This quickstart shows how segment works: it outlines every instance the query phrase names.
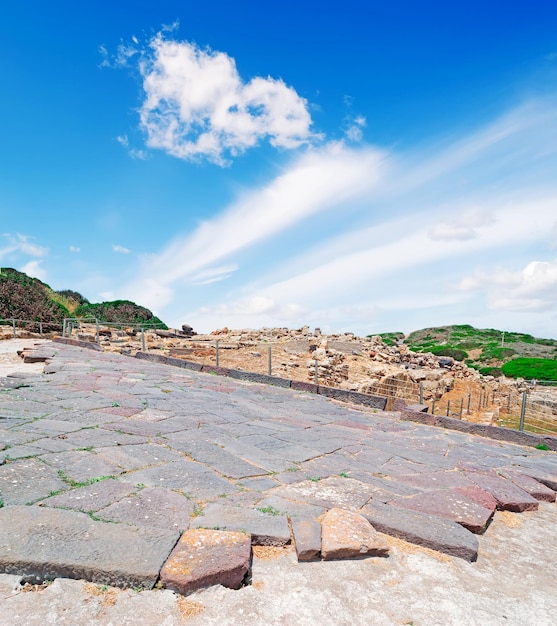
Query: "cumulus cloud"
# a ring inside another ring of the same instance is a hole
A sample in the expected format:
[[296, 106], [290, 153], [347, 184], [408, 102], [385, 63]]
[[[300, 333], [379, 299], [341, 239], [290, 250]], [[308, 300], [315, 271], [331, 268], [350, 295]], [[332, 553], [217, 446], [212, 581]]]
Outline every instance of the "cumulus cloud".
[[540, 312], [554, 309], [557, 304], [557, 259], [550, 261], [532, 261], [518, 271], [510, 271], [506, 269], [499, 269], [490, 273], [486, 272], [478, 272], [474, 275], [463, 279], [459, 288], [464, 291], [472, 291], [476, 290], [485, 291], [490, 308], [514, 311], [525, 311]]
[[346, 118], [345, 123], [346, 127], [344, 133], [347, 140], [351, 142], [360, 142], [363, 137], [363, 130], [367, 124], [366, 118], [360, 115], [355, 117], [350, 116]]
[[113, 244], [112, 247], [113, 251], [119, 253], [124, 254], [128, 254], [132, 251], [129, 249], [119, 245]]
[[495, 222], [493, 216], [487, 211], [480, 208], [474, 208], [465, 211], [453, 218], [439, 222], [432, 227], [428, 233], [429, 238], [436, 240], [452, 241], [451, 240], [463, 241], [475, 238], [479, 236], [479, 231], [482, 227], [491, 225]]
[[280, 79], [256, 77], [246, 82], [239, 75], [234, 59], [223, 52], [202, 49], [192, 42], [167, 39], [160, 32], [150, 42], [149, 49], [144, 52], [139, 66], [143, 81], [145, 99], [140, 109], [140, 123], [147, 136], [147, 143], [150, 147], [161, 149], [178, 158], [193, 159], [203, 158], [223, 166], [230, 157], [240, 154], [267, 138], [274, 147], [290, 149], [315, 140], [315, 135], [310, 131], [311, 121], [307, 101]]
[[42, 261], [40, 260], [34, 260], [30, 261], [21, 267], [19, 270], [30, 276], [38, 279], [42, 281], [46, 280], [47, 273], [41, 265]]

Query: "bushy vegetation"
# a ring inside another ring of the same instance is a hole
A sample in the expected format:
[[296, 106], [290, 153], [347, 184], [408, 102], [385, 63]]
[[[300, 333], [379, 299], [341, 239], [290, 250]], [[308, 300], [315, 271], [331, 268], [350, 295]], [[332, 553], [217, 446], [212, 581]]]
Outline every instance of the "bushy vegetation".
[[463, 361], [468, 358], [468, 353], [461, 349], [449, 346], [434, 346], [431, 350], [432, 353], [437, 356], [445, 356], [450, 357], [457, 361]]
[[557, 381], [557, 360], [540, 358], [516, 358], [504, 364], [502, 370], [505, 376], [516, 378], [535, 379], [543, 381]]
[[152, 327], [154, 326], [161, 329], [167, 329], [167, 326], [148, 309], [126, 300], [117, 300], [93, 304], [90, 303], [79, 306], [75, 312], [75, 316], [79, 318], [95, 318], [107, 322], [136, 325], [144, 324]]
[[[1, 268], [0, 273], [0, 318], [5, 320], [13, 318], [21, 320], [29, 320], [51, 324], [53, 328], [61, 326], [64, 318], [70, 315], [68, 309], [62, 304], [51, 297], [53, 291], [49, 286], [38, 279], [30, 277], [23, 273], [11, 268]], [[46, 324], [43, 329], [48, 330], [49, 328]]]
[[[405, 335], [401, 332], [390, 332], [378, 334], [386, 345], [391, 346], [396, 345], [404, 339]], [[373, 335], [368, 335], [369, 338]]]

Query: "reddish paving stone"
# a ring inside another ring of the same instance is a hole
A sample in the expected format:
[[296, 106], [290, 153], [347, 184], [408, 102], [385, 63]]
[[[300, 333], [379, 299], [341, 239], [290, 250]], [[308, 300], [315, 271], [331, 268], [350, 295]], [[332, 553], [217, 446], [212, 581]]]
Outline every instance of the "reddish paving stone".
[[495, 511], [497, 507], [497, 500], [490, 494], [476, 485], [472, 485], [470, 486], [456, 487], [454, 490], [463, 494], [470, 499], [488, 509]]
[[556, 492], [533, 478], [524, 474], [510, 470], [502, 470], [499, 472], [504, 478], [508, 479], [539, 501], [556, 502]]
[[434, 471], [427, 473], [420, 473], [397, 476], [397, 481], [408, 484], [423, 489], [441, 489], [446, 488], [465, 487], [475, 484], [465, 476], [463, 472], [456, 470], [448, 470], [446, 471]]
[[299, 561], [308, 561], [313, 560], [319, 557], [321, 550], [321, 523], [308, 519], [292, 518], [291, 522], [297, 557]]
[[366, 518], [356, 513], [338, 508], [332, 508], [321, 517], [321, 552], [323, 560], [346, 559], [367, 556], [388, 556], [389, 546], [379, 535]]
[[488, 509], [468, 497], [460, 491], [447, 489], [443, 490], [433, 490], [420, 493], [413, 496], [393, 499], [388, 504], [399, 507], [450, 519], [474, 533], [479, 534], [484, 532], [493, 516], [496, 507]]
[[520, 512], [538, 509], [538, 501], [525, 491], [516, 485], [511, 481], [501, 477], [494, 473], [484, 473], [465, 471], [466, 476], [481, 488], [491, 494], [497, 501], [499, 510], [507, 510], [515, 512]]
[[186, 595], [200, 589], [219, 584], [232, 589], [239, 589], [250, 569], [251, 551], [251, 537], [245, 533], [204, 529], [191, 529], [184, 533], [161, 569], [160, 579], [164, 587], [181, 594]]
[[478, 540], [476, 536], [458, 524], [450, 520], [427, 514], [403, 509], [378, 502], [372, 501], [362, 508], [361, 512], [377, 531], [400, 538], [409, 542], [473, 562], [477, 560], [478, 550]]

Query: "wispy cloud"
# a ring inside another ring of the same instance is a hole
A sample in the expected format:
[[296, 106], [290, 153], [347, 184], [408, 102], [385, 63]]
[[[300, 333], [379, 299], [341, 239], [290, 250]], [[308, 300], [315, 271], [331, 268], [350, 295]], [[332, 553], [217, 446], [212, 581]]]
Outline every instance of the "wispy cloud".
[[120, 135], [116, 137], [116, 141], [123, 147], [124, 147], [130, 157], [134, 159], [145, 160], [148, 158], [148, 153], [144, 150], [137, 148], [131, 146], [127, 135]]
[[82, 250], [80, 248], [72, 245], [69, 246], [69, 251], [74, 253], [78, 253]]
[[29, 236], [18, 233], [14, 235], [8, 233], [4, 233], [3, 236], [7, 241], [7, 245], [0, 249], [0, 259], [5, 256], [11, 253], [17, 252], [34, 257], [43, 257], [48, 254], [48, 250], [49, 249], [32, 242], [34, 238]]
[[464, 210], [462, 214], [436, 224], [429, 230], [428, 235], [432, 240], [444, 240], [448, 241], [453, 240], [462, 241], [475, 238], [479, 235], [479, 231], [482, 227], [490, 225], [494, 223], [494, 219], [492, 215], [486, 211], [479, 208], [471, 208], [473, 209]]
[[120, 245], [114, 244], [112, 246], [113, 251], [119, 253], [124, 254], [128, 254], [132, 251], [131, 250], [127, 248]]

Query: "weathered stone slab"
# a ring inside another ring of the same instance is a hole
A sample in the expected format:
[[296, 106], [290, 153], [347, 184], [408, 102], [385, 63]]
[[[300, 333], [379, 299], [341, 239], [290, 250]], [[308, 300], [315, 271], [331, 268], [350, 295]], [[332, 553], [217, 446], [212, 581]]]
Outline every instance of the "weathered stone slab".
[[496, 510], [497, 506], [497, 500], [489, 493], [476, 485], [467, 486], [455, 487], [454, 491], [461, 493], [471, 500], [490, 510]]
[[13, 505], [28, 504], [47, 497], [50, 493], [70, 488], [59, 477], [56, 470], [35, 459], [28, 459], [12, 462], [0, 466], [0, 495], [5, 505]]
[[95, 512], [113, 503], [130, 494], [134, 489], [131, 485], [112, 479], [107, 479], [86, 486], [70, 490], [58, 495], [47, 498], [38, 503], [41, 506], [69, 509], [77, 511], [88, 512]]
[[505, 478], [511, 481], [525, 491], [534, 498], [540, 501], [555, 502], [556, 500], [556, 492], [533, 478], [524, 474], [510, 470], [502, 470], [498, 473]]
[[97, 511], [97, 515], [100, 519], [116, 522], [123, 522], [141, 526], [167, 529], [182, 532], [189, 527], [189, 520], [194, 510], [194, 503], [186, 497], [168, 489], [160, 488], [145, 488], [108, 506]]
[[426, 473], [420, 473], [405, 475], [397, 475], [397, 481], [411, 485], [423, 489], [439, 489], [461, 487], [466, 487], [474, 484], [471, 480], [467, 478], [463, 472], [454, 470], [444, 471], [434, 471]]
[[183, 460], [170, 462], [165, 465], [127, 473], [121, 476], [121, 480], [135, 484], [142, 484], [152, 487], [164, 487], [171, 489], [179, 490], [183, 493], [198, 499], [209, 499], [237, 492], [238, 488], [219, 476], [210, 469], [196, 462]]
[[477, 534], [484, 533], [495, 512], [495, 506], [487, 508], [467, 497], [461, 492], [449, 489], [427, 491], [408, 497], [395, 498], [389, 502], [390, 505], [450, 519], [472, 532]]
[[290, 531], [286, 516], [278, 514], [273, 510], [263, 507], [259, 509], [243, 508], [218, 504], [209, 504], [200, 515], [191, 519], [190, 528], [216, 528], [223, 530], [243, 531], [251, 535], [252, 545], [283, 546], [290, 542]]
[[296, 552], [298, 561], [310, 561], [319, 558], [321, 551], [321, 524], [315, 520], [304, 518], [293, 518], [291, 522]]
[[115, 463], [125, 471], [129, 471], [159, 465], [173, 461], [183, 460], [183, 456], [178, 452], [154, 443], [149, 444], [127, 445], [109, 447], [105, 447], [97, 449], [97, 455], [111, 463]]
[[272, 494], [285, 498], [328, 508], [340, 507], [348, 509], [360, 509], [372, 496], [373, 488], [353, 478], [331, 477], [321, 480], [305, 480], [297, 483], [284, 486], [274, 490]]
[[412, 543], [473, 562], [477, 560], [478, 550], [478, 541], [476, 536], [458, 524], [450, 520], [431, 515], [403, 509], [378, 502], [373, 501], [364, 506], [361, 512], [377, 531], [394, 536]]
[[370, 524], [367, 519], [356, 513], [338, 508], [333, 508], [324, 514], [321, 519], [321, 552], [323, 560], [346, 559], [367, 556], [387, 556], [390, 548]]
[[92, 451], [78, 450], [74, 451], [66, 451], [58, 453], [52, 453], [43, 455], [43, 460], [50, 466], [56, 469], [68, 479], [75, 482], [85, 482], [96, 478], [116, 475], [121, 474], [123, 470], [115, 464], [104, 459]]
[[179, 537], [177, 532], [159, 529], [146, 529], [125, 525], [95, 522], [84, 513], [36, 506], [8, 506], [0, 510], [0, 572], [21, 575], [38, 582], [59, 577], [72, 578], [82, 578], [96, 583], [127, 587], [135, 586], [152, 588], [157, 580], [160, 569]]
[[485, 473], [465, 471], [465, 475], [482, 489], [491, 494], [497, 501], [498, 505], [498, 509], [519, 512], [538, 509], [538, 501], [525, 491], [516, 485], [510, 480], [500, 477], [494, 473]]
[[220, 585], [233, 589], [239, 589], [250, 570], [251, 554], [251, 544], [250, 537], [244, 533], [204, 529], [192, 529], [185, 532], [160, 571], [161, 581], [164, 587], [184, 595], [214, 585]]

